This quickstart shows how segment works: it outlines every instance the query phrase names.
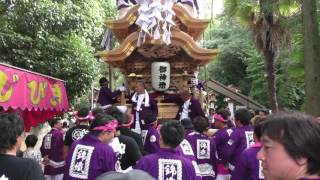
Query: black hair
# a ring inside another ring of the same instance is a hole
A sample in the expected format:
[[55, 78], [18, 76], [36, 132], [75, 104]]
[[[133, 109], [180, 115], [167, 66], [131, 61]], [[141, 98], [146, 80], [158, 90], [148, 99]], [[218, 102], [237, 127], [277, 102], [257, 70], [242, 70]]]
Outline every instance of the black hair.
[[162, 124], [160, 131], [161, 136], [164, 144], [169, 146], [173, 148], [175, 148], [181, 143], [184, 138], [184, 133], [185, 135], [184, 129], [180, 122], [176, 120], [170, 120]]
[[101, 78], [100, 78], [99, 82], [100, 86], [105, 85], [103, 84], [108, 84], [108, 80], [104, 77], [103, 77]]
[[156, 121], [157, 119], [157, 115], [152, 111], [148, 109], [147, 108], [143, 114], [141, 114], [141, 117], [138, 117], [142, 120], [143, 120], [146, 125], [150, 124]]
[[113, 117], [117, 120], [119, 125], [120, 125], [124, 124], [128, 122], [128, 116], [127, 118], [126, 114], [122, 113], [116, 106], [110, 106], [112, 107], [108, 107], [105, 111], [105, 114], [109, 115]]
[[24, 124], [21, 118], [21, 117], [14, 113], [5, 113], [0, 115], [0, 153], [6, 153], [6, 151], [10, 150], [14, 147], [17, 142], [17, 137], [21, 135], [23, 135], [22, 134], [24, 130]]
[[89, 112], [90, 112], [90, 108], [86, 107], [81, 107], [78, 111], [78, 117], [84, 117], [88, 116]]
[[27, 136], [25, 140], [26, 147], [34, 147], [36, 144], [38, 140], [37, 136], [33, 134], [31, 134]]
[[194, 130], [200, 133], [202, 133], [207, 130], [209, 126], [209, 122], [207, 118], [206, 120], [206, 118], [201, 116], [198, 116], [193, 119], [193, 124]]
[[241, 124], [245, 126], [245, 125], [249, 125], [250, 123], [250, 121], [253, 116], [253, 115], [248, 109], [242, 108], [243, 109], [238, 109], [235, 113], [235, 119], [236, 121], [240, 121]]
[[289, 155], [291, 157], [296, 160], [300, 158], [306, 158], [308, 163], [307, 168], [307, 173], [311, 175], [315, 174], [320, 175], [320, 158], [319, 154], [320, 150], [320, 124], [312, 117], [303, 113], [297, 112], [279, 112], [268, 116], [262, 125], [261, 130], [262, 137], [266, 136], [269, 138], [282, 144], [285, 150]]
[[255, 116], [257, 117], [253, 117], [255, 118], [253, 124], [254, 133], [258, 139], [260, 139], [262, 135], [261, 132], [262, 125], [265, 120], [266, 119], [259, 116]]
[[218, 111], [217, 110], [217, 114], [221, 115], [224, 120], [228, 120], [230, 115], [230, 112], [227, 111], [223, 109], [222, 109]]
[[68, 124], [65, 120], [65, 122], [63, 122], [62, 128], [68, 128]]
[[98, 114], [100, 114], [104, 113], [104, 110], [102, 108], [98, 107], [93, 109], [92, 110], [92, 115], [95, 116]]
[[186, 129], [184, 130], [189, 129], [193, 129], [193, 125], [191, 119], [189, 118], [183, 118], [181, 121], [182, 126]]
[[109, 115], [103, 114], [97, 114], [92, 122], [90, 126], [90, 134], [95, 135], [93, 136], [97, 136], [103, 131], [99, 130], [92, 130], [96, 127], [102, 126], [115, 119], [115, 118]]
[[61, 118], [59, 117], [54, 117], [53, 119], [49, 121], [50, 128], [51, 126], [53, 128], [55, 125], [56, 124], [60, 121], [61, 121]]

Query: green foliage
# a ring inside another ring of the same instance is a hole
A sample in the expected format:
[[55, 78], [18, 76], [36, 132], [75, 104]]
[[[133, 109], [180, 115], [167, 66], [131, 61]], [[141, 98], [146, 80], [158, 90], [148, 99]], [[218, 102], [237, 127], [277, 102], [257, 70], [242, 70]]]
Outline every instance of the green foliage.
[[115, 13], [115, 8], [111, 5], [109, 1], [99, 0], [78, 1], [76, 0], [23, 0], [16, 1], [13, 11], [8, 11], [6, 3], [0, 3], [0, 24], [2, 27], [0, 30], [0, 61], [5, 62], [23, 68], [65, 80], [69, 99], [72, 103], [75, 98], [81, 96], [86, 93], [95, 78], [99, 78], [100, 73], [105, 73], [105, 65], [95, 59], [94, 54], [99, 45], [105, 30], [104, 24], [106, 19], [114, 17]]
[[[209, 64], [207, 70], [209, 79], [210, 77], [226, 85], [234, 85], [240, 89], [242, 93], [251, 97], [255, 100], [264, 105], [270, 107], [267, 90], [267, 83], [265, 79], [264, 62], [264, 58], [258, 53], [252, 40], [250, 32], [234, 20], [223, 16], [216, 19], [217, 22], [213, 29], [206, 32], [206, 37], [210, 37], [207, 41], [207, 48], [219, 48], [220, 52], [217, 58]], [[281, 53], [277, 59], [276, 64], [277, 90], [280, 108], [286, 107], [294, 109], [301, 109], [304, 101], [304, 83], [303, 79], [304, 73], [302, 60], [303, 56], [303, 43], [301, 29], [301, 23], [297, 17], [292, 17], [284, 24], [292, 34], [292, 49], [282, 49]], [[201, 77], [203, 77], [203, 72], [202, 70]]]

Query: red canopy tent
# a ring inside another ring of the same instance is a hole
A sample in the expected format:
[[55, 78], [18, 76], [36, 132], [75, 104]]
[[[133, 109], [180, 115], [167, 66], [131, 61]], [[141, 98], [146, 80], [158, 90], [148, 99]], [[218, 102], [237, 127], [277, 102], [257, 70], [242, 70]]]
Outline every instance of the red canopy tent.
[[29, 131], [31, 127], [43, 122], [57, 115], [61, 115], [68, 110], [68, 101], [66, 91], [63, 80], [58, 79], [12, 66], [6, 64], [0, 63], [0, 107], [2, 107], [5, 112], [11, 111], [15, 111], [19, 112], [24, 120], [25, 127], [26, 131]]

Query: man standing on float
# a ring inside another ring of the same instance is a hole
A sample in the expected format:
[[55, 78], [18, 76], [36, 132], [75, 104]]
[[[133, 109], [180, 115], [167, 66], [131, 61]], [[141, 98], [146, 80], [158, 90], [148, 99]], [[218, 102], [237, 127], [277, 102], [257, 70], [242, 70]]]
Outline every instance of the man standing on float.
[[134, 131], [140, 134], [141, 132], [141, 126], [144, 125], [141, 121], [140, 117], [142, 117], [146, 112], [148, 108], [156, 117], [158, 114], [158, 110], [156, 101], [150, 97], [148, 93], [145, 88], [145, 86], [143, 82], [137, 82], [135, 92], [131, 99], [132, 103], [132, 112], [134, 116], [134, 123], [132, 129], [133, 127]]

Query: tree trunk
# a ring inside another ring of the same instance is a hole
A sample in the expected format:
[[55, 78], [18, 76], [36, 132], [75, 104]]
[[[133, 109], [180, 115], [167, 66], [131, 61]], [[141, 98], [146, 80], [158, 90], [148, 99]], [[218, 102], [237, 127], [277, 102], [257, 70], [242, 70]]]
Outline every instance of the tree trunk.
[[316, 116], [320, 116], [320, 41], [318, 25], [317, 16], [317, 10], [316, 12], [317, 7], [316, 0], [303, 0], [302, 3], [303, 28], [304, 44], [304, 58], [305, 80], [305, 88], [306, 96], [305, 101], [306, 113]]
[[274, 112], [277, 111], [278, 111], [278, 106], [276, 88], [275, 75], [274, 66], [275, 54], [269, 50], [267, 49], [266, 48], [263, 52], [265, 59], [265, 71], [267, 75], [266, 80], [267, 78], [267, 83], [269, 99], [271, 104], [271, 107]]

